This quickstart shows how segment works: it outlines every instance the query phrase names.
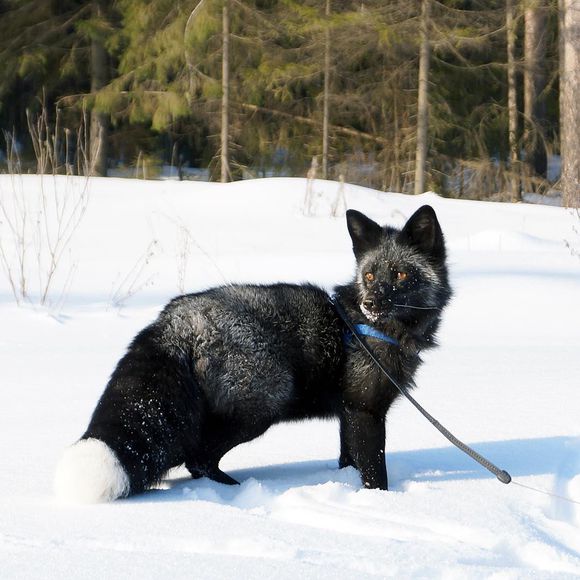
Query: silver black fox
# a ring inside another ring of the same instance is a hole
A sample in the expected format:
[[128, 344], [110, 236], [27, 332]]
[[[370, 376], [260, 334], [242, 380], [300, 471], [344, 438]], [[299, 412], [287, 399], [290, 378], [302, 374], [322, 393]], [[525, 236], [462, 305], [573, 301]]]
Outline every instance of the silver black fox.
[[[78, 501], [107, 501], [142, 492], [162, 479], [170, 468], [184, 464], [194, 478], [206, 476], [224, 484], [238, 483], [219, 468], [220, 459], [231, 449], [264, 433], [273, 423], [320, 417], [337, 417], [340, 422], [340, 467], [355, 466], [366, 487], [388, 489], [385, 455], [385, 418], [399, 391], [374, 366], [366, 353], [346, 338], [344, 325], [325, 291], [312, 285], [277, 284], [268, 286], [232, 285], [178, 297], [169, 303], [154, 322], [138, 334], [115, 369], [82, 438], [65, 452], [57, 468], [55, 487], [59, 496]], [[433, 208], [425, 205], [416, 211], [401, 230], [379, 225], [358, 211], [347, 211], [347, 224], [357, 264], [354, 281], [336, 288], [335, 295], [354, 324], [363, 324], [393, 339], [390, 343], [370, 335], [367, 340], [398, 383], [411, 388], [422, 350], [434, 346], [442, 312], [451, 297], [443, 235]]]

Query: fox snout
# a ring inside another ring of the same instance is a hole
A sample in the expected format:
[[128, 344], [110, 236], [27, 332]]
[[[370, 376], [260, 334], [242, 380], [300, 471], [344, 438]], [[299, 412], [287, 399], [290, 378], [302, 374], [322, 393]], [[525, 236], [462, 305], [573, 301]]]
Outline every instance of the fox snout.
[[365, 297], [362, 302], [363, 307], [367, 310], [371, 312], [373, 312], [377, 310], [377, 301], [375, 297], [371, 296], [367, 297]]
[[360, 309], [367, 318], [373, 322], [376, 322], [379, 318], [387, 313], [389, 303], [384, 296], [380, 296], [375, 293], [367, 293], [362, 298], [360, 305]]

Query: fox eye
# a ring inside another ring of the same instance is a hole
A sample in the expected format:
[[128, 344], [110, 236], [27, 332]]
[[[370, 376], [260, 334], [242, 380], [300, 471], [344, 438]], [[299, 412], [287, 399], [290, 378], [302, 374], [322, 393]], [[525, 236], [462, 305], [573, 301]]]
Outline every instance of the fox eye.
[[397, 280], [398, 282], [402, 282], [406, 280], [408, 278], [408, 274], [405, 272], [397, 272]]
[[364, 276], [367, 281], [369, 282], [373, 282], [375, 279], [375, 277], [373, 273], [371, 272], [366, 272]]

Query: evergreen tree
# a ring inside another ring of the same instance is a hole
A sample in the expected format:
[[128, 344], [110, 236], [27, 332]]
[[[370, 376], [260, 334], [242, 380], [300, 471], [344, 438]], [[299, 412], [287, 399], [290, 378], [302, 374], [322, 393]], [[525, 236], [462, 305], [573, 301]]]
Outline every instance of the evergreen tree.
[[0, 121], [4, 129], [17, 132], [16, 138], [24, 141], [27, 123], [26, 110], [37, 111], [43, 104], [49, 106], [55, 98], [80, 82], [82, 61], [85, 56], [82, 40], [76, 32], [76, 26], [88, 13], [87, 5], [75, 0], [64, 0], [58, 4], [49, 0], [4, 0], [0, 5], [0, 60], [2, 64], [2, 74], [0, 78]]
[[[5, 66], [0, 87], [0, 99], [5, 126], [16, 131], [23, 140], [28, 119], [38, 114], [48, 114], [54, 118], [54, 107], [63, 107], [74, 102], [93, 109], [91, 121], [92, 144], [91, 165], [98, 174], [106, 173], [107, 147], [107, 118], [94, 109], [94, 99], [81, 99], [83, 95], [95, 94], [105, 83], [109, 73], [103, 39], [107, 25], [104, 19], [105, 11], [110, 8], [105, 0], [94, 0], [87, 2], [76, 0], [64, 0], [58, 3], [48, 0], [5, 0], [2, 5], [2, 16], [0, 20], [0, 56]], [[79, 115], [75, 113], [69, 121], [72, 126], [79, 126]], [[72, 95], [76, 95], [73, 99], [65, 100]], [[31, 110], [31, 117], [26, 116]]]
[[547, 159], [545, 143], [546, 105], [546, 96], [544, 92], [547, 86], [547, 53], [549, 32], [547, 26], [548, 9], [545, 0], [525, 0], [525, 31], [524, 54], [525, 63], [524, 72], [524, 135], [525, 157], [528, 173], [534, 176], [546, 177], [547, 167]]
[[566, 207], [580, 207], [580, 6], [573, 0], [560, 0], [559, 8], [560, 13], [560, 106], [561, 146], [562, 165], [561, 186], [563, 194], [563, 202]]
[[[506, 0], [394, 0], [388, 3], [373, 0], [255, 0], [123, 0], [0, 0], [0, 52], [5, 70], [0, 80], [0, 125], [23, 136], [27, 108], [35, 108], [43, 97], [48, 112], [58, 103], [60, 117], [70, 120], [91, 111], [91, 161], [95, 173], [105, 173], [107, 158], [128, 165], [167, 162], [209, 167], [213, 179], [237, 179], [243, 176], [274, 174], [304, 175], [316, 155], [325, 176], [385, 189], [408, 191], [432, 189], [453, 195], [487, 195], [505, 190], [508, 177], [520, 175], [515, 155], [523, 144], [527, 163], [538, 156], [531, 144], [543, 143], [542, 151], [557, 142], [557, 87], [552, 76], [540, 82], [541, 73], [530, 63], [544, 59], [524, 47], [524, 40], [534, 45], [534, 32], [529, 26], [524, 39], [523, 17], [513, 20], [511, 70], [518, 72], [518, 52], [525, 48], [523, 75], [507, 75]], [[546, 17], [547, 47], [539, 51], [550, 59], [554, 50], [555, 21]], [[531, 11], [547, 0], [507, 0]], [[423, 8], [430, 7], [427, 43], [421, 33]], [[422, 47], [429, 52], [429, 68], [420, 76]], [[539, 102], [545, 103], [545, 120], [540, 120]], [[518, 104], [513, 88], [525, 96]], [[514, 130], [513, 119], [525, 121]], [[563, 110], [562, 129], [569, 125]]]

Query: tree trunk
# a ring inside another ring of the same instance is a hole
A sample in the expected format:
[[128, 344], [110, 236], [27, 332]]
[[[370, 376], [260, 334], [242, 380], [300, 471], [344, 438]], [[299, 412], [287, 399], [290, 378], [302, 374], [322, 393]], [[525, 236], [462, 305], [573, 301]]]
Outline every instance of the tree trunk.
[[222, 64], [222, 96], [221, 119], [221, 182], [225, 183], [230, 180], [231, 174], [229, 164], [229, 92], [230, 88], [229, 81], [229, 50], [230, 34], [229, 30], [230, 26], [230, 0], [224, 0], [222, 12], [222, 43], [223, 47]]
[[509, 188], [512, 201], [517, 201], [521, 199], [520, 195], [519, 178], [519, 161], [517, 135], [518, 116], [517, 107], [516, 80], [515, 47], [516, 38], [514, 18], [514, 0], [506, 0], [506, 24], [507, 46], [507, 72], [508, 94], [508, 137], [510, 164], [510, 171]]
[[525, 12], [525, 42], [524, 49], [525, 57], [524, 80], [524, 133], [523, 137], [527, 170], [530, 175], [537, 175], [545, 178], [547, 171], [547, 157], [544, 142], [544, 130], [546, 115], [546, 109], [545, 100], [542, 94], [546, 87], [546, 75], [545, 64], [547, 48], [547, 17], [545, 0], [527, 0]]
[[397, 88], [393, 92], [393, 128], [394, 134], [393, 143], [394, 163], [395, 167], [393, 173], [393, 177], [391, 178], [390, 189], [392, 191], [398, 192], [402, 191], [401, 182], [401, 163], [400, 159], [401, 153], [401, 148], [400, 146], [401, 140], [399, 128], [399, 117], [397, 93]]
[[[100, 112], [93, 108], [91, 112], [90, 123], [90, 154], [88, 173], [95, 176], [107, 176], [107, 170], [109, 120], [107, 114]], [[91, 39], [90, 54], [91, 93], [94, 95], [106, 85], [108, 78], [108, 58], [103, 39], [93, 36]], [[93, 0], [93, 17], [98, 18], [103, 18], [103, 10], [99, 0]]]
[[580, 207], [580, 5], [577, 0], [559, 0], [560, 12], [559, 16], [560, 70], [560, 148], [562, 165], [561, 176], [561, 187], [563, 195], [563, 204], [567, 207]]
[[426, 175], [426, 166], [428, 143], [429, 103], [428, 100], [428, 84], [430, 61], [430, 44], [429, 33], [431, 9], [431, 0], [422, 0], [421, 27], [421, 41], [419, 65], [417, 121], [417, 127], [415, 169], [415, 194], [420, 194], [425, 191]]
[[326, 8], [325, 13], [327, 26], [325, 32], [324, 70], [324, 83], [323, 106], [323, 125], [322, 148], [322, 179], [328, 179], [328, 163], [329, 141], [329, 104], [330, 82], [330, 33], [329, 24], [331, 9], [330, 0], [326, 0]]

